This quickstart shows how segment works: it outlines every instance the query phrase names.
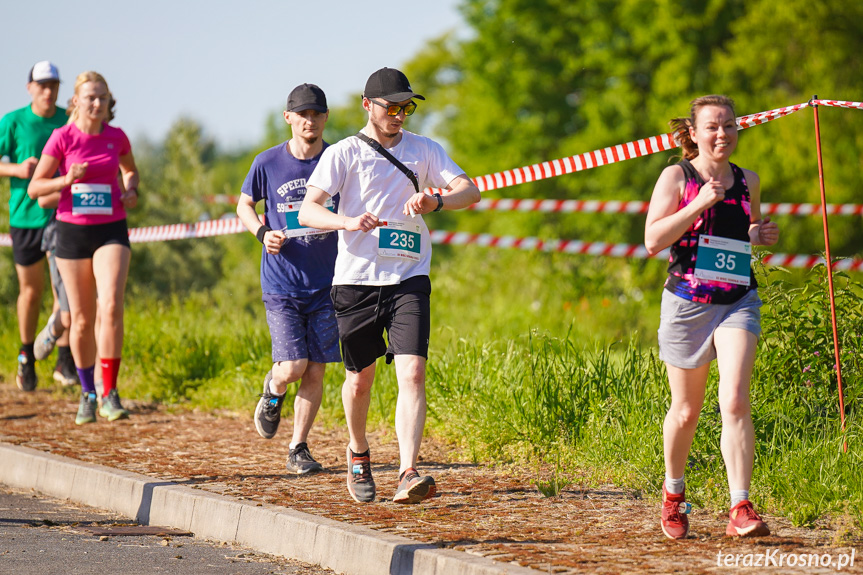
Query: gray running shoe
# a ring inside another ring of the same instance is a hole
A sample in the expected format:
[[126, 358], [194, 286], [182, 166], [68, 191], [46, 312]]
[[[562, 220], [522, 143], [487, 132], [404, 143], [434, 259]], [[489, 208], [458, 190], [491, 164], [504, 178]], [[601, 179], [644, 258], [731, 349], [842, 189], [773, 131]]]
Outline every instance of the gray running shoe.
[[348, 445], [346, 454], [347, 460], [347, 485], [349, 493], [354, 500], [361, 503], [370, 502], [374, 502], [376, 495], [375, 483], [372, 476], [369, 451], [359, 455], [353, 453]]
[[96, 420], [96, 414], [97, 404], [96, 395], [93, 391], [88, 393], [82, 393], [75, 421], [76, 425], [81, 425], [87, 423], [94, 423]]
[[275, 395], [270, 392], [269, 384], [272, 379], [272, 371], [269, 371], [265, 377], [263, 385], [263, 391], [261, 395], [255, 411], [255, 425], [256, 429], [261, 436], [266, 439], [270, 439], [274, 437], [280, 424], [282, 404], [284, 400], [284, 396], [279, 396]]
[[18, 368], [16, 376], [16, 385], [23, 391], [30, 392], [34, 391], [37, 385], [37, 378], [35, 370], [35, 359], [28, 356], [26, 352], [22, 349], [19, 353], [18, 358]]
[[323, 471], [323, 466], [313, 458], [306, 443], [299, 443], [296, 448], [291, 449], [287, 461], [287, 469], [291, 472], [300, 475]]
[[53, 334], [53, 327], [55, 319], [55, 314], [51, 314], [44, 328], [39, 333], [36, 338], [34, 345], [34, 356], [36, 360], [42, 360], [49, 356], [53, 350], [58, 337]]
[[436, 485], [434, 479], [429, 476], [425, 476], [421, 477], [415, 468], [409, 468], [403, 474], [392, 502], [399, 503], [414, 504], [430, 498], [434, 496], [436, 492]]
[[99, 409], [99, 415], [111, 422], [121, 419], [127, 419], [129, 416], [129, 412], [121, 404], [117, 389], [112, 389], [107, 396], [102, 397], [101, 406]]

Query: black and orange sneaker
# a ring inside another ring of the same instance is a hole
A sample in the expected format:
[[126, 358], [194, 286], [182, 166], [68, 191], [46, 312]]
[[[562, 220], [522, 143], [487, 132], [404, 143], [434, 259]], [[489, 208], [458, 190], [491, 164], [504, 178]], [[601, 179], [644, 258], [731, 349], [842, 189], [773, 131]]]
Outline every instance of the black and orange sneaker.
[[363, 503], [375, 501], [376, 491], [375, 483], [372, 477], [370, 461], [370, 453], [368, 450], [364, 453], [360, 454], [355, 454], [348, 445], [346, 454], [347, 460], [347, 487], [351, 496], [355, 501]]
[[671, 539], [681, 539], [686, 538], [689, 532], [689, 522], [688, 515], [691, 509], [690, 504], [685, 501], [685, 491], [679, 494], [674, 494], [668, 493], [663, 483], [663, 498], [661, 520], [661, 527], [664, 534]]
[[729, 514], [730, 519], [726, 529], [726, 535], [736, 537], [747, 537], [766, 536], [770, 534], [768, 526], [756, 512], [751, 502], [747, 500], [744, 500], [731, 508]]
[[269, 385], [272, 378], [272, 369], [265, 376], [263, 384], [263, 390], [258, 403], [257, 403], [254, 416], [255, 426], [260, 436], [266, 439], [271, 439], [276, 435], [280, 422], [282, 405], [286, 395], [278, 396], [271, 393]]
[[421, 477], [415, 468], [408, 468], [402, 474], [394, 497], [393, 498], [393, 503], [414, 504], [430, 498], [434, 496], [436, 492], [436, 485], [434, 479], [429, 476]]
[[35, 359], [32, 353], [22, 348], [19, 352], [18, 359], [18, 367], [16, 377], [16, 384], [21, 391], [31, 392], [35, 390], [37, 385], [37, 376], [35, 370]]

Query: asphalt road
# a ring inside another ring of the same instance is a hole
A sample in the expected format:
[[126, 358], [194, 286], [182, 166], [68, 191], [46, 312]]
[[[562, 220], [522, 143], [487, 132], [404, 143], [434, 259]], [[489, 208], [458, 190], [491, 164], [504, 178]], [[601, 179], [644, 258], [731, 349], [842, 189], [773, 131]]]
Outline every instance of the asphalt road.
[[13, 489], [0, 485], [0, 574], [31, 575], [112, 575], [147, 575], [163, 573], [174, 575], [333, 575], [333, 571], [316, 566], [264, 554], [230, 545], [200, 540], [174, 530], [164, 530], [159, 534], [152, 534], [156, 528], [138, 525], [119, 515], [50, 498], [37, 493]]

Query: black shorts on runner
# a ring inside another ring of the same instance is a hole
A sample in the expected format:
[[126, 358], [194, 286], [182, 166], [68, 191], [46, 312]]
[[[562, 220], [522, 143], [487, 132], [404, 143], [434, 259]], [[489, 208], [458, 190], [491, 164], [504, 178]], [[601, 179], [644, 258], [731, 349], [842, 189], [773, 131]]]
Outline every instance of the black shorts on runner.
[[[396, 285], [378, 286], [354, 285], [334, 285], [331, 291], [341, 341], [343, 362], [347, 371], [358, 372], [373, 364], [377, 358], [385, 355], [389, 364], [395, 355], [414, 355], [427, 358], [430, 332], [430, 302], [431, 284], [428, 276], [414, 276]], [[388, 345], [384, 342], [384, 329], [387, 333]]]
[[130, 247], [129, 234], [126, 219], [104, 224], [88, 225], [80, 225], [57, 221], [57, 230], [55, 257], [62, 259], [92, 259], [93, 255], [97, 249], [106, 245], [117, 244]]
[[10, 235], [12, 240], [13, 256], [14, 261], [17, 265], [28, 266], [35, 264], [45, 257], [45, 253], [41, 250], [44, 228], [18, 228], [10, 226]]

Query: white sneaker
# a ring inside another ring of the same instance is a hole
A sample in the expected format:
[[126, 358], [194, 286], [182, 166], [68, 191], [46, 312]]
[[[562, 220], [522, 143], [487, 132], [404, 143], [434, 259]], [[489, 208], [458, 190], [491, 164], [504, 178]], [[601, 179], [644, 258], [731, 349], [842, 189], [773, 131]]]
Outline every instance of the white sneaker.
[[58, 336], [53, 335], [53, 327], [56, 315], [52, 313], [44, 327], [37, 336], [34, 345], [34, 356], [36, 360], [42, 360], [49, 356], [54, 349]]

